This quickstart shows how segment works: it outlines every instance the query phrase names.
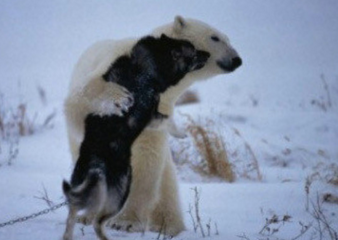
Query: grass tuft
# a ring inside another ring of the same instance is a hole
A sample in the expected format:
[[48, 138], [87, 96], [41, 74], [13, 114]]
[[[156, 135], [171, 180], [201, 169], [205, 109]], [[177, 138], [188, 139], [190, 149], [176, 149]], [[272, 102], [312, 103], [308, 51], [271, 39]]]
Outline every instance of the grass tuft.
[[[37, 123], [38, 116], [37, 112], [30, 114], [27, 103], [21, 102], [16, 105], [9, 106], [5, 103], [4, 99], [4, 94], [0, 93], [0, 162], [7, 162], [7, 165], [12, 165], [13, 162], [17, 157], [19, 153], [19, 147], [20, 137], [32, 135], [39, 131], [53, 126], [53, 121], [56, 115], [55, 111], [46, 116], [42, 123]], [[46, 95], [43, 89], [40, 86], [38, 89], [42, 103], [46, 105]]]
[[190, 115], [185, 115], [187, 118], [189, 123], [188, 124], [187, 129], [193, 139], [193, 141], [204, 162], [198, 166], [196, 166], [196, 170], [204, 174], [218, 177], [228, 182], [235, 182], [235, 175], [232, 169], [232, 166], [228, 158], [226, 146], [221, 136], [217, 133], [209, 128], [195, 122]]

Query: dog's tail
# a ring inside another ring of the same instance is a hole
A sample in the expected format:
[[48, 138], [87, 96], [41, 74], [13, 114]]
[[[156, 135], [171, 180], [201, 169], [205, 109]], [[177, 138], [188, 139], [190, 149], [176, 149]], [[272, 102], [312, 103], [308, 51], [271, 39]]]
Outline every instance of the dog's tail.
[[90, 169], [86, 178], [83, 183], [79, 185], [74, 187], [68, 182], [64, 180], [63, 183], [63, 191], [69, 204], [70, 204], [80, 210], [91, 211], [95, 211], [100, 208], [102, 202], [106, 199], [107, 189], [105, 177], [104, 172], [100, 169], [96, 168], [94, 169]]

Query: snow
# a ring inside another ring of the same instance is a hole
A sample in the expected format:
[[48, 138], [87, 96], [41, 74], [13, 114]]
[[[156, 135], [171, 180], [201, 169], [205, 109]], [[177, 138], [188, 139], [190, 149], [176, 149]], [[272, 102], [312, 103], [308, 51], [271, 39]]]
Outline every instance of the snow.
[[[144, 35], [159, 25], [172, 21], [177, 14], [202, 20], [227, 34], [234, 46], [242, 56], [244, 65], [233, 74], [218, 76], [211, 80], [196, 84], [192, 88], [200, 94], [201, 102], [193, 105], [178, 107], [174, 116], [180, 127], [187, 124], [185, 113], [202, 122], [210, 119], [215, 123], [214, 127], [224, 140], [232, 161], [245, 163], [253, 157], [245, 151], [244, 144], [248, 143], [257, 158], [262, 177], [261, 181], [244, 178], [238, 169], [236, 182], [226, 183], [214, 178], [201, 177], [188, 167], [178, 168], [181, 198], [187, 230], [174, 239], [202, 239], [200, 232], [195, 233], [189, 213], [189, 204], [194, 204], [194, 193], [191, 189], [195, 187], [200, 191], [200, 214], [205, 226], [211, 220], [211, 233], [209, 239], [262, 239], [292, 239], [300, 233], [299, 221], [306, 225], [311, 223], [312, 227], [300, 239], [321, 239], [315, 234], [316, 220], [305, 210], [307, 197], [305, 190], [306, 177], [311, 176], [315, 179], [310, 188], [310, 200], [315, 203], [317, 195], [328, 193], [338, 195], [338, 188], [326, 182], [338, 162], [338, 70], [338, 28], [337, 1], [329, 0], [324, 3], [318, 0], [282, 1], [207, 1], [116, 1], [18, 1], [2, 0], [0, 4], [0, 60], [1, 80], [0, 89], [6, 106], [14, 106], [21, 102], [27, 103], [29, 115], [39, 112], [36, 122], [42, 122], [45, 116], [56, 110], [53, 128], [46, 128], [33, 135], [20, 138], [18, 156], [9, 167], [6, 160], [8, 143], [1, 141], [0, 164], [0, 223], [36, 212], [49, 207], [41, 198], [45, 187], [50, 199], [55, 203], [62, 202], [61, 182], [70, 175], [72, 168], [70, 153], [68, 149], [62, 105], [67, 89], [72, 68], [84, 49], [96, 41], [109, 38], [120, 38]], [[60, 239], [64, 230], [67, 211], [65, 207], [52, 213], [21, 223], [0, 228], [0, 239]], [[279, 232], [269, 236], [259, 234], [267, 219], [274, 215], [291, 215], [291, 221], [281, 224]], [[130, 233], [109, 231], [110, 239], [158, 239], [158, 233]], [[322, 203], [332, 227], [338, 232], [338, 209], [336, 204]], [[94, 239], [95, 235], [91, 226], [83, 229], [78, 224], [74, 239]], [[37, 92], [37, 85], [46, 90], [47, 105], [42, 105]], [[183, 144], [192, 144], [192, 139], [171, 139], [173, 149]], [[189, 148], [186, 152], [192, 156], [198, 156], [195, 148]], [[330, 107], [324, 84], [328, 85], [331, 101]], [[215, 222], [220, 235], [215, 234]], [[242, 136], [236, 135], [236, 129]]]

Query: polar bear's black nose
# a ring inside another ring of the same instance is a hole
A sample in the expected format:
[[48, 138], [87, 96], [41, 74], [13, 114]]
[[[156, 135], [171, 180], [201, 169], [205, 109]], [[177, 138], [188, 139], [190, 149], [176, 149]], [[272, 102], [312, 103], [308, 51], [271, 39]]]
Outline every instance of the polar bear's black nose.
[[240, 66], [242, 65], [242, 59], [239, 57], [234, 57], [236, 58], [232, 58], [232, 66], [233, 70], [234, 70]]
[[242, 60], [241, 58], [237, 56], [238, 57], [228, 58], [224, 58], [220, 60], [217, 61], [217, 65], [223, 70], [226, 72], [231, 72], [238, 68], [238, 67], [242, 65]]

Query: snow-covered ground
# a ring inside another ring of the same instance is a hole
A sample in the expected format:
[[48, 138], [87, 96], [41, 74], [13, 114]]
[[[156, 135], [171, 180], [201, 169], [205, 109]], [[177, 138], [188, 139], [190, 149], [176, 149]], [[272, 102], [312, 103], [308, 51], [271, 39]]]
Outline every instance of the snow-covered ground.
[[[202, 20], [227, 34], [243, 59], [244, 65], [231, 75], [223, 75], [196, 85], [192, 88], [200, 94], [201, 102], [193, 105], [178, 107], [174, 117], [183, 128], [188, 123], [184, 114], [189, 114], [198, 122], [214, 122], [210, 127], [222, 136], [237, 175], [235, 183], [226, 183], [214, 178], [201, 177], [188, 167], [178, 166], [182, 204], [188, 229], [174, 239], [203, 239], [200, 232], [194, 232], [192, 221], [188, 212], [189, 206], [194, 204], [194, 186], [200, 193], [200, 212], [207, 236], [206, 224], [210, 222], [210, 239], [295, 239], [302, 229], [299, 222], [311, 228], [298, 239], [320, 239], [316, 218], [310, 215], [317, 198], [328, 192], [338, 196], [338, 186], [326, 182], [334, 176], [338, 179], [338, 23], [338, 2], [334, 0], [266, 1], [155, 1], [18, 1], [2, 0], [0, 4], [0, 92], [3, 96], [3, 106], [15, 106], [21, 102], [26, 103], [32, 119], [35, 112], [39, 113], [35, 122], [40, 124], [51, 112], [56, 111], [52, 129], [46, 128], [33, 135], [20, 138], [18, 156], [8, 165], [8, 143], [0, 139], [0, 223], [36, 212], [49, 207], [42, 199], [45, 188], [49, 198], [55, 203], [62, 202], [61, 180], [69, 177], [72, 166], [68, 149], [62, 107], [72, 68], [82, 51], [95, 41], [108, 38], [119, 38], [144, 35], [157, 26], [172, 21], [177, 14]], [[60, 239], [64, 230], [67, 211], [65, 207], [52, 213], [21, 223], [0, 228], [0, 239]], [[320, 205], [332, 228], [338, 233], [338, 204], [322, 203], [320, 197]], [[157, 239], [159, 234], [148, 232], [144, 234], [112, 231], [108, 234], [114, 239]], [[257, 160], [262, 180], [248, 179], [241, 173], [254, 156]], [[288, 215], [292, 217], [289, 222], [274, 224], [271, 229], [280, 229], [269, 237], [266, 229], [259, 234], [268, 219], [275, 214], [281, 217]], [[81, 228], [79, 224], [76, 230], [75, 239], [95, 239], [92, 227]], [[184, 140], [170, 139], [174, 150], [189, 143], [192, 147], [193, 142], [190, 137]], [[306, 178], [313, 180], [310, 187], [309, 206], [310, 211], [306, 211], [307, 195], [305, 190]], [[45, 89], [47, 104], [43, 105], [39, 99], [37, 85]], [[195, 148], [191, 147], [185, 151], [197, 161], [201, 160]], [[328, 234], [321, 239], [331, 239]], [[250, 146], [251, 152], [245, 147]]]

